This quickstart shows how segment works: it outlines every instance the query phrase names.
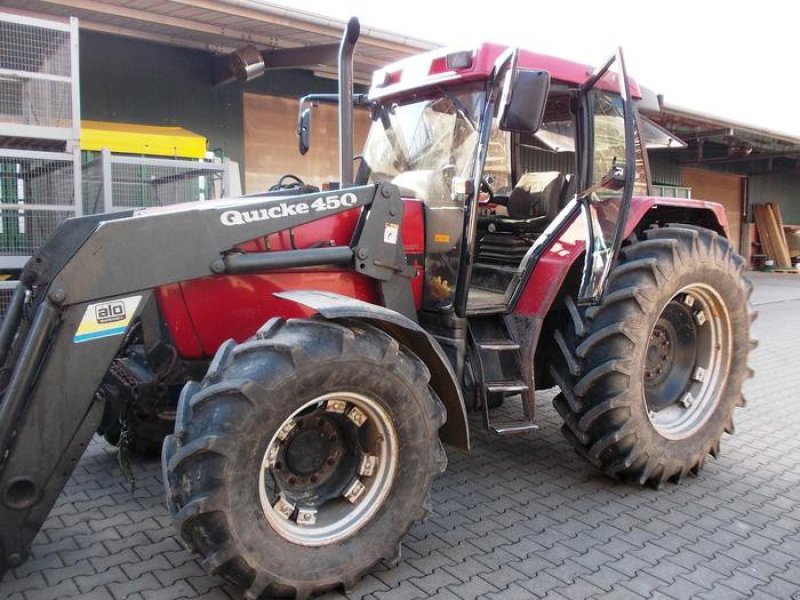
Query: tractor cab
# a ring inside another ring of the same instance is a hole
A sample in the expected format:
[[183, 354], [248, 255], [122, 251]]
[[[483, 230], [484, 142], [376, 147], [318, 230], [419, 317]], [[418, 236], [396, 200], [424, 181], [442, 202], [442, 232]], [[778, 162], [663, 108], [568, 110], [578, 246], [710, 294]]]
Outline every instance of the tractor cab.
[[460, 316], [510, 312], [537, 259], [537, 252], [558, 229], [582, 210], [586, 217], [586, 246], [592, 250], [585, 261], [581, 297], [586, 301], [597, 300], [619, 244], [619, 225], [623, 223], [634, 184], [646, 190], [646, 170], [640, 154], [630, 93], [638, 94], [638, 88], [626, 82], [620, 56], [615, 56], [593, 73], [581, 65], [486, 43], [472, 51], [436, 51], [391, 65], [376, 72], [370, 94], [371, 125], [356, 178], [358, 184], [389, 182], [399, 187], [402, 196], [424, 202], [426, 225], [425, 283], [422, 309], [454, 312]]

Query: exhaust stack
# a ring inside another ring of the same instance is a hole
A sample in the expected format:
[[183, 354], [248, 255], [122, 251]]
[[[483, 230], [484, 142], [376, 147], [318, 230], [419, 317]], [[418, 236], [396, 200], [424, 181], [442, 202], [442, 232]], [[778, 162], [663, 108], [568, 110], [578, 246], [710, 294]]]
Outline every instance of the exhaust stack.
[[352, 185], [353, 180], [353, 56], [355, 47], [360, 34], [360, 22], [355, 16], [348, 21], [340, 46], [338, 63], [339, 79], [339, 132], [340, 184], [342, 188]]

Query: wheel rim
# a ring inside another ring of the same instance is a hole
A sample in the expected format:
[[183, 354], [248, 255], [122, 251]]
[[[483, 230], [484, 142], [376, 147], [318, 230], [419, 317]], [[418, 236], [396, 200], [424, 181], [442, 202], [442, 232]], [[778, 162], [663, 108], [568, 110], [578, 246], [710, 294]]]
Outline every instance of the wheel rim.
[[262, 509], [272, 528], [284, 538], [296, 544], [318, 546], [332, 543], [348, 537], [367, 523], [381, 506], [389, 492], [398, 464], [398, 441], [396, 431], [386, 410], [370, 397], [353, 392], [337, 392], [324, 395], [304, 404], [283, 422], [271, 439], [263, 456], [259, 477], [259, 490]]
[[643, 378], [647, 412], [651, 423], [658, 433], [667, 438], [676, 440], [688, 438], [705, 425], [717, 406], [726, 382], [732, 353], [732, 332], [730, 319], [726, 306], [717, 292], [705, 284], [693, 284], [682, 289], [664, 306], [650, 334], [646, 353]]

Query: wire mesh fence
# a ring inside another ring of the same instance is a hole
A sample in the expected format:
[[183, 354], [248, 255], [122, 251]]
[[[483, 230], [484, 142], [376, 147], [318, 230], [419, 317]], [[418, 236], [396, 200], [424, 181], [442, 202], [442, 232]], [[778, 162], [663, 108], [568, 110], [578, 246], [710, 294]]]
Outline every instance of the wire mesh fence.
[[72, 156], [53, 153], [31, 152], [18, 152], [13, 157], [0, 155], [0, 255], [28, 256], [43, 243], [61, 221], [74, 215], [74, 177]]
[[83, 165], [82, 177], [84, 200], [84, 214], [91, 214], [113, 210], [161, 206], [220, 198], [228, 192], [230, 176], [228, 163], [118, 156], [105, 153]]
[[72, 49], [72, 33], [69, 26], [16, 16], [0, 14], [0, 134], [4, 126], [18, 125], [15, 135], [24, 134], [24, 126], [73, 129], [76, 118], [73, 112], [77, 90], [75, 79], [77, 67]]
[[14, 290], [19, 283], [18, 281], [12, 281], [0, 280], [0, 318], [4, 317], [12, 298]]

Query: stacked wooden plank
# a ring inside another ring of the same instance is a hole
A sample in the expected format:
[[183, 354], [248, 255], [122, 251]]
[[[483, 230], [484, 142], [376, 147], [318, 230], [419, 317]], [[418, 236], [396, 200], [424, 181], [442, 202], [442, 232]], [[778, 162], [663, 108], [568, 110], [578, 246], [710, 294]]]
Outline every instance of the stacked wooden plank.
[[763, 253], [773, 260], [776, 268], [791, 269], [791, 259], [779, 207], [773, 203], [753, 205], [756, 225]]

